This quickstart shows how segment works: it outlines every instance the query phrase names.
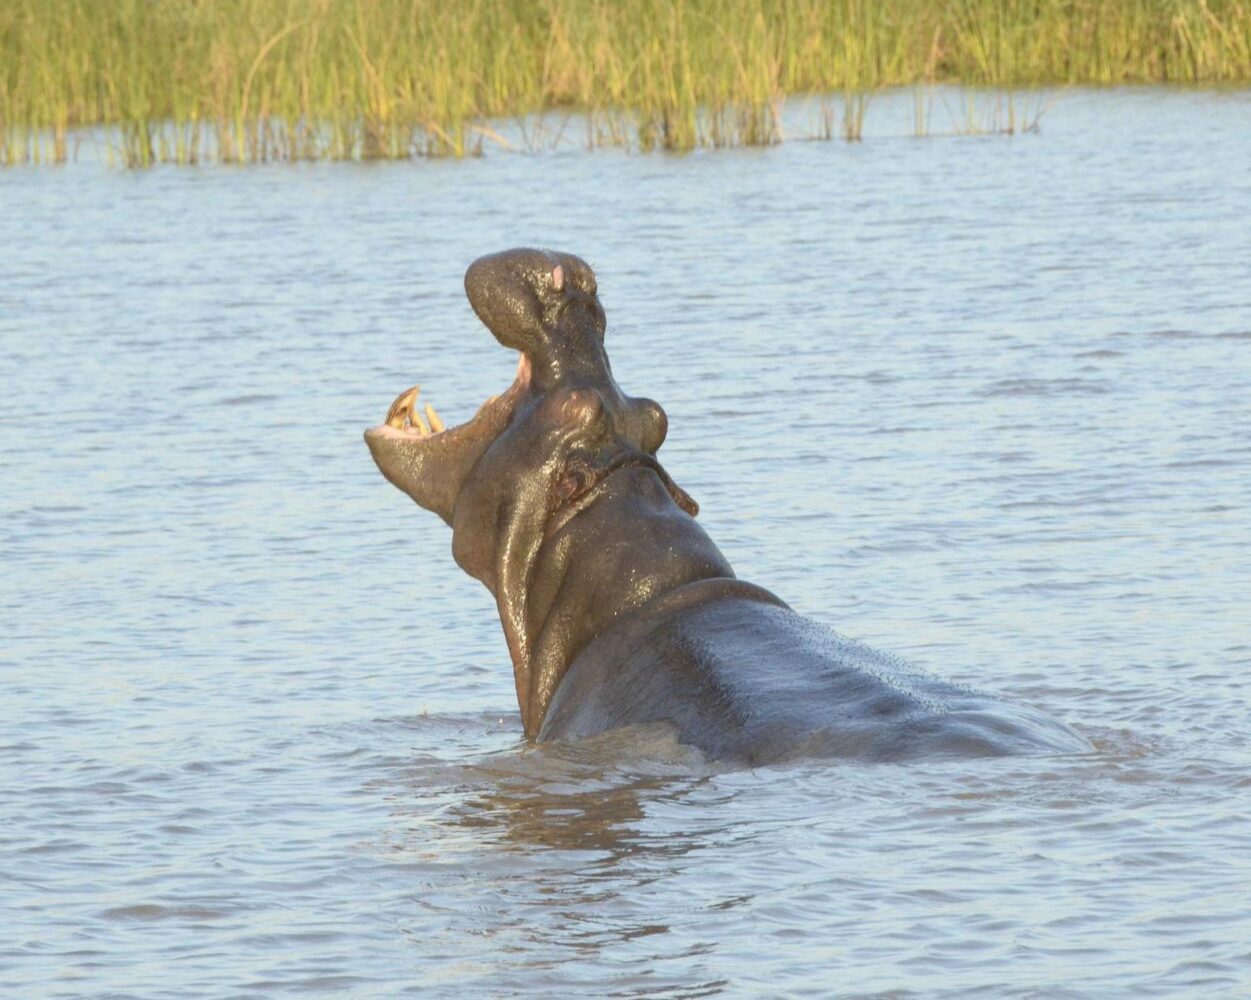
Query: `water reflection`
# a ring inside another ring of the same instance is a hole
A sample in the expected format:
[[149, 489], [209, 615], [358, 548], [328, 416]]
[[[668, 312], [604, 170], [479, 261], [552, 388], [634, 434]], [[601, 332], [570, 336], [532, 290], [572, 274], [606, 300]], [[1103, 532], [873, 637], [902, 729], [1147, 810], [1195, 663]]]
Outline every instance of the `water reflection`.
[[597, 864], [610, 867], [618, 859], [647, 852], [673, 858], [693, 849], [697, 841], [658, 841], [648, 835], [645, 827], [650, 807], [677, 804], [704, 789], [716, 771], [697, 750], [678, 744], [671, 729], [663, 725], [648, 725], [610, 733], [596, 739], [567, 744], [551, 744], [494, 754], [473, 761], [405, 770], [402, 791], [395, 795], [395, 818], [426, 821], [431, 817], [431, 790], [457, 790], [447, 807], [434, 810], [438, 822], [477, 833], [483, 849], [530, 852], [535, 848], [600, 853]]
[[[576, 744], [507, 749], [470, 760], [433, 760], [397, 773], [389, 788], [391, 810], [386, 859], [409, 880], [415, 908], [405, 932], [420, 945], [422, 963], [441, 965], [444, 940], [456, 942], [456, 962], [449, 974], [465, 985], [488, 984], [492, 996], [500, 983], [516, 981], [505, 993], [571, 995], [571, 976], [582, 984], [572, 995], [633, 995], [712, 996], [725, 990], [726, 980], [702, 967], [718, 946], [715, 936], [673, 934], [690, 920], [689, 906], [655, 907], [656, 895], [666, 893], [669, 881], [701, 866], [695, 858], [736, 842], [728, 826], [734, 791], [716, 785], [720, 774], [695, 751], [677, 744], [668, 726], [642, 726]], [[740, 889], [715, 899], [708, 909], [727, 921], [754, 900], [755, 892]], [[466, 932], [483, 946], [466, 952]]]

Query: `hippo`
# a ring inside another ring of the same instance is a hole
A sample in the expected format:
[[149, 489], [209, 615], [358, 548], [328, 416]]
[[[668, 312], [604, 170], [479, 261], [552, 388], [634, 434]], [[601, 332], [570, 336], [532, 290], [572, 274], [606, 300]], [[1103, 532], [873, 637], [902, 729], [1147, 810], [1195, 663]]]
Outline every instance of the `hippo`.
[[381, 425], [365, 431], [365, 440], [383, 477], [452, 527], [452, 557], [494, 595], [510, 657], [524, 735], [539, 742], [589, 737], [620, 727], [664, 723], [708, 758], [757, 765], [816, 755], [890, 761], [926, 758], [1086, 752], [1091, 746], [1073, 729], [1035, 710], [941, 680], [908, 663], [841, 636], [798, 614], [770, 590], [741, 580], [697, 521], [698, 505], [667, 473], [656, 456], [668, 433], [666, 412], [654, 400], [626, 396], [613, 377], [605, 347], [606, 319], [592, 268], [575, 254], [521, 247], [477, 259], [463, 281], [472, 309], [500, 344], [520, 353], [515, 380], [462, 425], [446, 428], [432, 407], [420, 409], [417, 386], [398, 396]]

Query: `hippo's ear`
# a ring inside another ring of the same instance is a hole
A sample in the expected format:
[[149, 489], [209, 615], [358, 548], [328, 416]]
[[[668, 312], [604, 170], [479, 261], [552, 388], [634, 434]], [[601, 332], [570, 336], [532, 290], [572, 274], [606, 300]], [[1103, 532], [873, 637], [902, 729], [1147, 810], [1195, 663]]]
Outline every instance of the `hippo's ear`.
[[533, 354], [542, 342], [542, 323], [544, 308], [535, 290], [539, 282], [549, 278], [554, 266], [545, 252], [526, 248], [481, 257], [471, 264], [465, 275], [466, 294], [476, 314], [501, 344], [527, 354]]

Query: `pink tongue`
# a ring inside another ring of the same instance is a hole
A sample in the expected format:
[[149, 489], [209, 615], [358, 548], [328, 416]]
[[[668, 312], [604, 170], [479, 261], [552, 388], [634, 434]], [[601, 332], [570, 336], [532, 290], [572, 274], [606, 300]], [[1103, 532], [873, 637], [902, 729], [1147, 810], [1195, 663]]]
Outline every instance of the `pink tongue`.
[[562, 265], [557, 265], [552, 272], [553, 287], [557, 291], [563, 290], [564, 278]]

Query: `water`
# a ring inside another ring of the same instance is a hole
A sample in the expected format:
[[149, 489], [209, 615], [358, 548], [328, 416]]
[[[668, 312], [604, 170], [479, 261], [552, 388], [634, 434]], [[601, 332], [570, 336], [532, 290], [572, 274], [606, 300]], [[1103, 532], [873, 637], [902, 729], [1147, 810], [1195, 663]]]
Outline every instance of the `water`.
[[[95, 164], [0, 172], [1, 451], [0, 992], [11, 997], [454, 996], [1227, 997], [1251, 992], [1251, 474], [1251, 96], [1147, 91], [1062, 95], [1037, 136], [815, 143], [678, 158], [570, 151], [467, 162], [115, 172]], [[752, 771], [714, 767], [658, 729], [557, 749], [523, 744], [503, 638], [488, 594], [452, 564], [449, 531], [380, 479], [359, 436], [413, 380], [454, 421], [509, 381], [513, 361], [474, 320], [459, 285], [474, 256], [526, 242], [575, 250], [597, 266], [618, 381], [665, 404], [672, 430], [662, 457], [739, 573], [842, 632], [1070, 722], [1096, 745], [1091, 756], [883, 765], [823, 761]], [[870, 116], [906, 133], [909, 97]]]

